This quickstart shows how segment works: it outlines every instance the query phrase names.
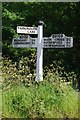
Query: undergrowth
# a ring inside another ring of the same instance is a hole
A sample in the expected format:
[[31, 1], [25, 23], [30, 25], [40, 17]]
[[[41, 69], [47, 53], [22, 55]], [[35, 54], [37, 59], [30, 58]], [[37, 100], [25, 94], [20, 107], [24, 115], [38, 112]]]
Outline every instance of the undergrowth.
[[[7, 62], [3, 62], [4, 65], [2, 69], [3, 73], [3, 77], [2, 88], [3, 89], [2, 96], [2, 117], [5, 118], [78, 118], [78, 98], [74, 89], [72, 88], [71, 81], [73, 77], [71, 79], [69, 84], [68, 85], [66, 81], [67, 81], [65, 76], [62, 76], [62, 71], [60, 74], [58, 68], [54, 69], [54, 66], [52, 70], [49, 70], [48, 67], [45, 73], [44, 80], [45, 81], [37, 82], [35, 80], [35, 70], [32, 74], [30, 71], [30, 69], [28, 65], [27, 58], [23, 59], [22, 57], [23, 60], [18, 63], [12, 64], [12, 62], [7, 60], [4, 60]], [[72, 72], [71, 75], [73, 74], [75, 79], [75, 76]], [[70, 78], [69, 74], [68, 77]], [[53, 70], [55, 69], [55, 71]]]

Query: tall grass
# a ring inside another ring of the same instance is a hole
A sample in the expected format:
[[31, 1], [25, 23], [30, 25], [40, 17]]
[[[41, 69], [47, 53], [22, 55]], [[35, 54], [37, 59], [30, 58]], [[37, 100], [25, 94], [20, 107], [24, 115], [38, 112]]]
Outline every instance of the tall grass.
[[50, 81], [44, 80], [43, 82], [39, 83], [34, 82], [31, 86], [28, 86], [26, 87], [22, 85], [15, 85], [10, 88], [8, 89], [10, 90], [3, 91], [2, 100], [3, 104], [2, 105], [3, 117], [14, 118], [48, 118], [78, 118], [78, 99], [75, 92], [72, 88], [73, 87], [66, 85], [68, 84], [56, 82], [56, 84], [53, 82], [54, 83], [50, 83]]

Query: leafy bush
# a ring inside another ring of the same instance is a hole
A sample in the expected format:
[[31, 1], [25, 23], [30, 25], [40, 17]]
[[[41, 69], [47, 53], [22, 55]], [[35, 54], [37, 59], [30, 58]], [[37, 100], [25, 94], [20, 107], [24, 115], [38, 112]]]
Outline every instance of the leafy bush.
[[3, 71], [3, 87], [10, 85], [13, 83], [14, 84], [15, 83], [19, 84], [17, 83], [22, 83], [26, 85], [28, 84], [28, 81], [33, 79], [34, 81], [35, 75], [35, 67], [36, 69], [35, 60], [35, 55], [33, 54], [32, 53], [30, 58], [26, 57], [23, 58], [23, 56], [18, 62], [14, 62], [8, 58], [6, 59], [5, 57], [3, 60], [2, 73]]
[[[2, 69], [3, 75], [3, 86], [8, 85], [10, 85], [12, 83], [23, 83], [26, 87], [29, 83], [32, 84], [35, 79], [36, 67], [36, 57], [35, 53], [30, 53], [32, 54], [28, 57], [20, 57], [22, 58], [18, 61], [14, 62], [8, 58], [3, 58], [3, 65]], [[61, 79], [60, 81], [64, 82], [64, 81], [71, 85], [74, 89], [77, 89], [78, 84], [77, 79], [76, 80], [77, 74], [74, 72], [65, 72], [63, 67], [60, 67], [61, 62], [57, 63], [55, 62], [57, 61], [53, 61], [53, 64], [50, 65], [48, 69], [47, 65], [44, 69], [44, 79], [50, 80], [49, 79], [49, 77], [53, 79], [53, 76], [55, 79], [55, 76], [59, 76], [59, 79]], [[60, 65], [56, 65], [58, 64], [59, 64]]]
[[[77, 74], [76, 73], [72, 71], [73, 72], [68, 71], [67, 73], [64, 69], [64, 67], [61, 67], [61, 64], [63, 64], [59, 61], [55, 62], [57, 61], [53, 61], [53, 64], [50, 64], [48, 68], [47, 65], [44, 69], [44, 75], [46, 78], [48, 74], [49, 77], [53, 75], [53, 73], [55, 73], [54, 76], [56, 75], [60, 76], [61, 81], [64, 82], [64, 81], [68, 84], [69, 84], [76, 90], [78, 89], [77, 85], [78, 87]], [[48, 78], [47, 77], [47, 79], [48, 79]]]

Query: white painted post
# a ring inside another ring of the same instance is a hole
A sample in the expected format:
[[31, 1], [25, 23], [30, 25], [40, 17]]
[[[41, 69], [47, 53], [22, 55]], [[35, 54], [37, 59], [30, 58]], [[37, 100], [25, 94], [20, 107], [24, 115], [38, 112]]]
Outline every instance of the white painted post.
[[43, 50], [42, 45], [43, 31], [43, 24], [45, 24], [41, 21], [39, 21], [38, 24], [38, 35], [37, 48], [37, 61], [36, 74], [36, 81], [43, 81]]

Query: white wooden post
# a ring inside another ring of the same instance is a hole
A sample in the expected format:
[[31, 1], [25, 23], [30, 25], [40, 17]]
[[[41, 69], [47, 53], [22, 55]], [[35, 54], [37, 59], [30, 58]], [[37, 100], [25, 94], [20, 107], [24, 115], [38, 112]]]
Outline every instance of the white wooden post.
[[43, 81], [43, 50], [42, 45], [43, 31], [43, 24], [45, 24], [41, 21], [39, 21], [38, 24], [38, 35], [37, 48], [37, 61], [36, 74], [36, 81]]

